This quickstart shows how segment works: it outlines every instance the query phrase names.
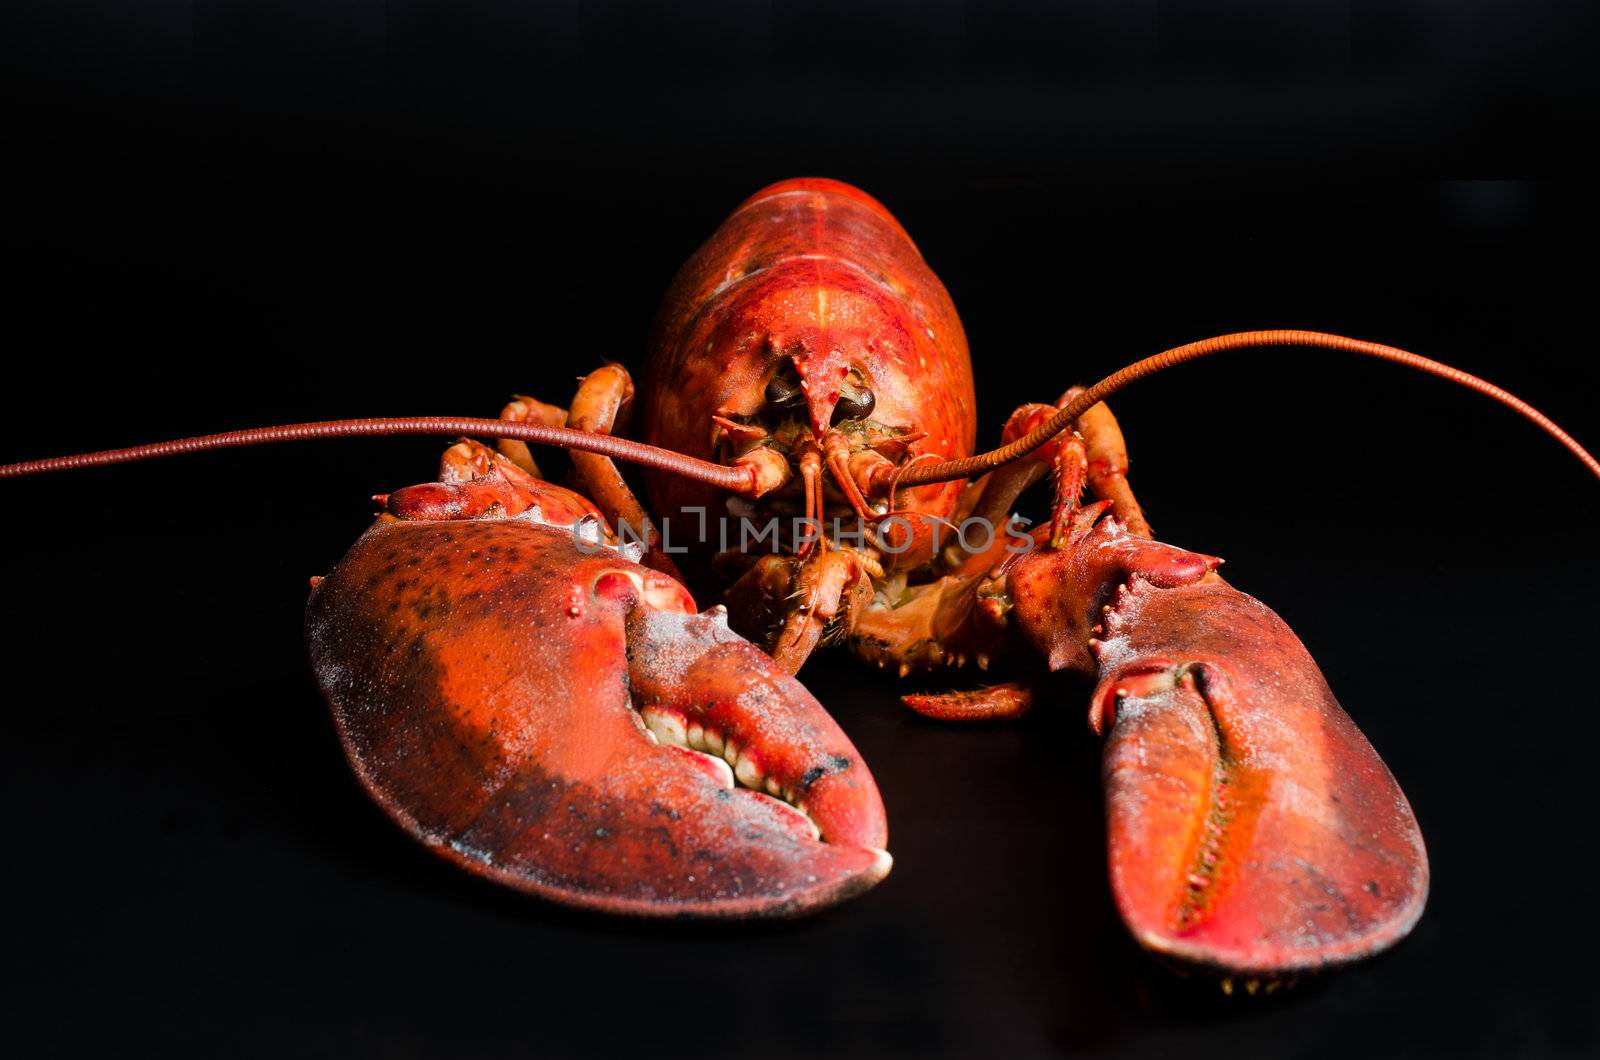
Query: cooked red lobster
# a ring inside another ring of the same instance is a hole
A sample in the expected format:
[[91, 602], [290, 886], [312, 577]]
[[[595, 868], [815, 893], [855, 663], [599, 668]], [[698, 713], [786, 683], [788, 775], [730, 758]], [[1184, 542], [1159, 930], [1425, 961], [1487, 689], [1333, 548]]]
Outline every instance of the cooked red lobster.
[[[259, 429], [0, 467], [7, 476], [260, 442], [359, 434], [450, 434], [499, 439], [499, 451], [465, 441], [447, 451], [440, 480], [388, 494], [379, 520], [312, 594], [306, 618], [312, 662], [353, 767], [374, 798], [411, 834], [468, 870], [560, 901], [625, 913], [749, 916], [814, 910], [871, 886], [889, 870], [882, 800], [853, 746], [793, 675], [826, 640], [901, 673], [1021, 655], [1033, 675], [967, 692], [904, 697], [911, 709], [950, 721], [1014, 718], [1051, 693], [1046, 674], [1072, 668], [1094, 677], [1089, 724], [1104, 737], [1110, 876], [1118, 910], [1141, 945], [1182, 965], [1268, 983], [1375, 954], [1402, 938], [1421, 915], [1428, 887], [1427, 854], [1405, 795], [1336, 700], [1303, 645], [1273, 612], [1220, 578], [1217, 558], [1154, 541], [1128, 481], [1126, 444], [1103, 399], [1143, 375], [1210, 354], [1246, 347], [1305, 344], [1382, 358], [1469, 386], [1532, 419], [1600, 475], [1600, 463], [1539, 412], [1483, 380], [1403, 350], [1314, 332], [1245, 332], [1176, 348], [1009, 418], [998, 449], [973, 455], [977, 426], [968, 346], [951, 300], [902, 227], [874, 198], [839, 182], [802, 178], [770, 186], [744, 202], [678, 274], [659, 316], [640, 393], [619, 365], [586, 376], [569, 408], [518, 397], [497, 420], [431, 418], [340, 421]], [[571, 449], [576, 492], [543, 481], [528, 442]], [[1048, 520], [1030, 530], [1012, 515], [1020, 494], [1047, 477], [1054, 493]], [[679, 559], [693, 584], [725, 601], [702, 615], [679, 579]], [[645, 466], [647, 506], [615, 467], [616, 458]], [[636, 412], [638, 441], [619, 436]]]

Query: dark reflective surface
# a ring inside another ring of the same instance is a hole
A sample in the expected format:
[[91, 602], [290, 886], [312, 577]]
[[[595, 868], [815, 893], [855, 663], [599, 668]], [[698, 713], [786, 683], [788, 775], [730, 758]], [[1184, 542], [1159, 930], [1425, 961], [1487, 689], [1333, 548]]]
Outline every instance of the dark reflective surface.
[[[894, 703], [898, 683], [834, 655], [803, 674], [870, 760], [890, 811], [895, 874], [865, 898], [808, 922], [721, 927], [637, 924], [572, 914], [464, 878], [412, 846], [367, 803], [346, 770], [305, 665], [299, 627], [307, 575], [325, 572], [370, 518], [366, 496], [430, 477], [440, 445], [415, 438], [231, 453], [5, 485], [8, 857], [12, 1032], [63, 1051], [415, 1056], [607, 1055], [624, 1048], [704, 1055], [1564, 1054], [1594, 1047], [1591, 788], [1598, 484], [1523, 421], [1443, 384], [1321, 353], [1275, 352], [1180, 368], [1117, 401], [1152, 522], [1166, 540], [1228, 557], [1230, 578], [1284, 614], [1413, 801], [1433, 858], [1434, 897], [1413, 938], [1373, 965], [1254, 1002], [1175, 978], [1128, 943], [1106, 892], [1096, 744], [1080, 685], [1017, 725], [960, 730], [920, 721]], [[780, 32], [823, 33], [781, 10], [769, 22], [615, 21], [585, 12], [573, 33], [490, 6], [471, 20], [389, 4], [389, 24], [270, 26], [210, 8], [164, 32], [131, 18], [39, 15], [53, 49], [30, 52], [10, 242], [26, 276], [10, 289], [1, 460], [272, 422], [375, 414], [490, 414], [515, 390], [564, 403], [578, 374], [607, 357], [636, 368], [651, 315], [675, 268], [745, 194], [775, 178], [813, 171], [859, 182], [896, 212], [951, 290], [974, 344], [985, 443], [1011, 410], [1177, 342], [1248, 327], [1305, 325], [1396, 343], [1488, 375], [1599, 445], [1585, 280], [1568, 263], [1594, 236], [1587, 191], [1558, 185], [1434, 184], [1440, 174], [1559, 170], [1570, 48], [1529, 18], [1505, 36], [1508, 57], [1450, 81], [1445, 61], [1482, 54], [1488, 36], [1434, 37], [1426, 20], [1357, 21], [1356, 44], [1275, 62], [1277, 33], [1200, 26], [1257, 73], [1216, 79], [1129, 20], [1078, 65], [1007, 22], [954, 14], [904, 38], [923, 60], [823, 34], [790, 65], [767, 63]]]

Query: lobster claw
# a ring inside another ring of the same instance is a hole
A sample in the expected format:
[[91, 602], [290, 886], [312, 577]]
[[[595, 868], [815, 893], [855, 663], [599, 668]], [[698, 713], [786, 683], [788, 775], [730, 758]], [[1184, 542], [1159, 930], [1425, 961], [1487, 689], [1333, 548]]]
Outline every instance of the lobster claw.
[[1107, 740], [1103, 761], [1111, 886], [1121, 916], [1141, 946], [1186, 965], [1267, 982], [1372, 956], [1406, 936], [1422, 912], [1428, 885], [1427, 855], [1411, 808], [1388, 769], [1336, 701], [1314, 660], [1286, 624], [1267, 607], [1197, 565], [1188, 579], [1171, 576], [1194, 554], [1127, 535], [1109, 521], [1073, 542], [1067, 553], [1034, 556], [1033, 583], [1046, 571], [1081, 575], [1068, 585], [1073, 612], [1099, 620], [1098, 637], [1087, 642], [1099, 674], [1089, 721]]
[[732, 917], [795, 914], [823, 907], [870, 887], [889, 871], [883, 802], [857, 751], [816, 700], [761, 652], [729, 631], [719, 613], [698, 614], [681, 585], [605, 546], [580, 547], [569, 527], [551, 526], [536, 517], [439, 521], [381, 520], [313, 591], [306, 618], [311, 659], [350, 763], [372, 797], [410, 835], [469, 872], [567, 904], [627, 914]]

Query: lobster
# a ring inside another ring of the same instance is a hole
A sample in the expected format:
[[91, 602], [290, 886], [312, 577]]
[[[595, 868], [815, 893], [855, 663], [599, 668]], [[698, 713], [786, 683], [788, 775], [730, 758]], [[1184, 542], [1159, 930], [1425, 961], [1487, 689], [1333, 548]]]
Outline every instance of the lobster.
[[[1053, 692], [1048, 674], [1073, 669], [1093, 678], [1089, 723], [1103, 737], [1111, 892], [1133, 937], [1164, 960], [1259, 986], [1375, 955], [1404, 937], [1421, 914], [1429, 885], [1425, 846], [1404, 794], [1283, 620], [1219, 576], [1220, 559], [1156, 541], [1129, 484], [1126, 442], [1104, 400], [1133, 380], [1231, 349], [1301, 344], [1372, 356], [1458, 382], [1527, 416], [1600, 476], [1600, 463], [1540, 412], [1482, 379], [1397, 348], [1311, 331], [1243, 332], [1172, 349], [1009, 417], [998, 448], [977, 455], [971, 359], [952, 301], [904, 230], [875, 198], [840, 182], [804, 178], [774, 185], [749, 198], [685, 265], [662, 304], [640, 392], [616, 364], [586, 375], [569, 410], [519, 397], [496, 420], [430, 417], [339, 421], [263, 428], [0, 467], [1, 477], [263, 442], [351, 435], [438, 434], [499, 438], [499, 451], [466, 441], [448, 451], [440, 480], [381, 497], [385, 513], [313, 593], [306, 617], [313, 664], [353, 768], [374, 798], [409, 832], [469, 871], [561, 901], [618, 912], [741, 916], [814, 910], [868, 888], [889, 870], [881, 799], [850, 743], [792, 676], [826, 640], [897, 673], [1043, 656], [1024, 677], [965, 692], [903, 697], [916, 712], [956, 722], [1016, 718]], [[765, 554], [712, 541], [710, 514], [792, 522]], [[571, 450], [576, 492], [543, 481], [528, 443]], [[1048, 520], [1028, 531], [1011, 514], [1020, 495], [1048, 477], [1054, 494]], [[673, 556], [696, 588], [722, 593], [723, 605], [697, 614]], [[612, 461], [644, 467], [647, 507]], [[854, 534], [825, 533], [828, 511], [851, 513]], [[959, 531], [971, 525], [992, 531], [974, 543]], [[638, 440], [622, 436], [637, 404]]]

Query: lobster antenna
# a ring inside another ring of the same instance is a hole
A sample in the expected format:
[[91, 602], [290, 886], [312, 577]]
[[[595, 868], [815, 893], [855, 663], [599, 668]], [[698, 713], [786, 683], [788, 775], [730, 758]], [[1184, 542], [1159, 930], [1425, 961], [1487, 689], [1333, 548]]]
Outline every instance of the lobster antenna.
[[472, 435], [509, 439], [590, 452], [683, 476], [739, 493], [754, 488], [751, 469], [716, 464], [673, 451], [625, 439], [573, 429], [492, 419], [439, 417], [332, 420], [256, 428], [152, 443], [143, 445], [0, 465], [0, 479], [113, 464], [219, 449], [302, 440], [395, 435]]
[[898, 482], [904, 488], [963, 478], [984, 473], [1023, 458], [1072, 425], [1087, 409], [1133, 382], [1182, 363], [1234, 350], [1275, 346], [1303, 346], [1355, 353], [1406, 366], [1460, 385], [1488, 397], [1532, 421], [1579, 459], [1590, 471], [1600, 478], [1600, 462], [1552, 420], [1513, 394], [1481, 378], [1438, 361], [1391, 346], [1316, 331], [1294, 330], [1262, 330], [1227, 334], [1169, 349], [1124, 367], [1080, 393], [1028, 435], [998, 449], [956, 460], [908, 467]]

